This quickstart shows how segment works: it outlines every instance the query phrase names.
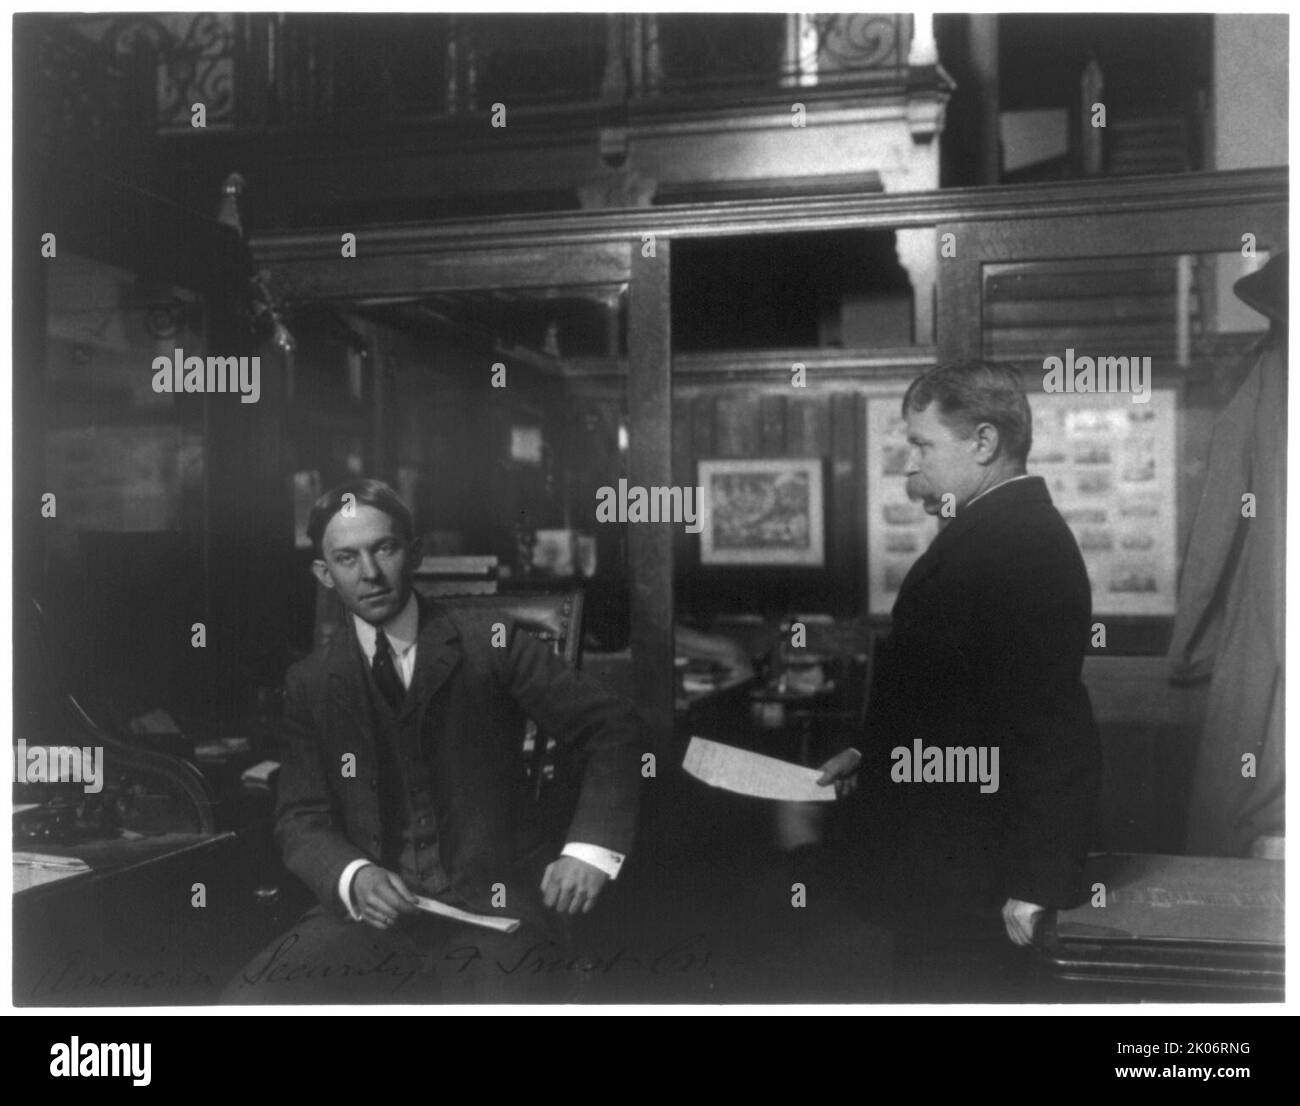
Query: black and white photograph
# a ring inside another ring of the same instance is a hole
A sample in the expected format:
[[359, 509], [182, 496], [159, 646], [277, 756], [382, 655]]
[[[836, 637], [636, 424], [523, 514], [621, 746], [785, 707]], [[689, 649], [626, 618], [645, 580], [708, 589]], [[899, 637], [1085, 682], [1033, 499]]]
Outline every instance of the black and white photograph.
[[[307, 1011], [1054, 1014], [1215, 1013], [1216, 1056], [1154, 1055], [1116, 1029], [1104, 1063], [1249, 1070], [1230, 1017], [1285, 1008], [1285, 675], [1290, 16], [1273, 12], [620, 10], [18, 11], [11, 14], [12, 1011], [291, 1014]], [[88, 1029], [54, 1049], [49, 1076], [101, 1074], [112, 1050]]]

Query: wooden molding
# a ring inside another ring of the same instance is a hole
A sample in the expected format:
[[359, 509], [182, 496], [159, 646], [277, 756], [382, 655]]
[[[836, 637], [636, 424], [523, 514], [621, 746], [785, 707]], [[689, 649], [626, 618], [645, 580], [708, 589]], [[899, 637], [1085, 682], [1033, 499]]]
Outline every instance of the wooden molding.
[[[753, 350], [679, 354], [673, 357], [672, 369], [675, 385], [706, 386], [727, 383], [753, 383], [789, 386], [793, 366], [797, 363], [805, 365], [808, 390], [813, 391], [826, 386], [909, 378], [935, 364], [935, 349], [931, 345], [894, 349], [819, 349]], [[628, 361], [623, 358], [570, 358], [563, 362], [563, 374], [580, 387], [607, 381], [622, 381], [628, 373]]]
[[[1215, 206], [1289, 202], [1289, 171], [1283, 167], [1122, 179], [1105, 178], [1056, 183], [939, 190], [920, 193], [852, 194], [811, 198], [725, 201], [610, 211], [584, 211], [465, 219], [365, 228], [365, 238], [370, 256], [462, 253], [489, 250], [527, 250], [641, 240], [645, 233], [672, 238], [707, 238], [754, 234], [935, 226], [942, 223], [1095, 216]], [[338, 233], [333, 228], [254, 235], [250, 244], [259, 263], [272, 266], [337, 258]]]

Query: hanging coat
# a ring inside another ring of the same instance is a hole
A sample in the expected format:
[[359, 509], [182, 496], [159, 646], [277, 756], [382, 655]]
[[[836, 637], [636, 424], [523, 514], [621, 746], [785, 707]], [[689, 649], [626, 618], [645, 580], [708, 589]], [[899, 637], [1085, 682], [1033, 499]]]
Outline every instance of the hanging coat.
[[1205, 484], [1197, 510], [1180, 579], [1179, 601], [1170, 653], [1175, 677], [1183, 681], [1209, 678], [1205, 720], [1198, 739], [1185, 845], [1191, 855], [1245, 856], [1258, 836], [1284, 834], [1283, 693], [1285, 585], [1285, 489], [1287, 392], [1286, 330], [1275, 331], [1252, 351], [1253, 366], [1215, 424]]

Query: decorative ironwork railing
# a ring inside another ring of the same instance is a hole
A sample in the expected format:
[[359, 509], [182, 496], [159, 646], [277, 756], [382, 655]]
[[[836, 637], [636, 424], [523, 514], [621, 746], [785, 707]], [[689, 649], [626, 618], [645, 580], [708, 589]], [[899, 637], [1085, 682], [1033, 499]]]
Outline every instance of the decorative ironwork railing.
[[533, 108], [643, 104], [672, 97], [749, 98], [796, 87], [896, 84], [906, 79], [913, 18], [907, 15], [777, 14], [360, 15], [167, 13], [163, 14], [19, 16], [18, 44], [39, 59], [29, 102], [49, 140], [71, 146], [87, 141], [111, 144], [181, 133], [271, 128], [372, 130], [404, 128], [419, 120], [491, 110], [493, 104]]
[[[195, 130], [197, 120], [209, 131], [229, 131], [237, 124], [237, 72], [243, 44], [241, 16], [206, 14], [18, 16], [15, 21], [15, 122], [35, 149], [54, 156], [88, 156], [105, 149], [123, 154], [162, 134]], [[202, 104], [201, 121], [193, 108]]]
[[642, 93], [696, 93], [707, 90], [765, 92], [792, 86], [807, 87], [900, 81], [906, 77], [913, 18], [903, 14], [805, 13], [792, 15], [652, 15], [640, 17]]

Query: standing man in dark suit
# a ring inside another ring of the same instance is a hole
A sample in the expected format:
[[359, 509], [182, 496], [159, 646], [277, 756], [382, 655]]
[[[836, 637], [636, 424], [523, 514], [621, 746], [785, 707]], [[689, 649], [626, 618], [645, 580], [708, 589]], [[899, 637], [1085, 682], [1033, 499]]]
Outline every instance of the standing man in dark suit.
[[[1041, 479], [1024, 471], [1032, 440], [1030, 411], [1017, 371], [994, 363], [966, 362], [933, 368], [911, 383], [903, 402], [909, 448], [908, 495], [941, 521], [941, 531], [907, 574], [893, 609], [890, 633], [877, 653], [862, 749], [848, 749], [824, 764], [822, 781], [846, 793], [862, 782], [850, 804], [853, 850], [866, 859], [864, 890], [873, 912], [895, 930], [903, 994], [933, 998], [959, 982], [981, 976], [993, 988], [1014, 960], [1012, 945], [1027, 945], [1044, 910], [1077, 905], [1099, 783], [1101, 747], [1081, 670], [1091, 631], [1091, 591], [1081, 553]], [[975, 764], [985, 771], [986, 782], [972, 782]], [[928, 749], [942, 750], [941, 765]]]
[[[590, 911], [631, 847], [636, 819], [642, 745], [632, 708], [573, 671], [530, 635], [501, 623], [465, 621], [415, 593], [411, 577], [420, 557], [410, 512], [391, 488], [376, 480], [357, 480], [328, 492], [316, 503], [308, 523], [318, 580], [337, 594], [351, 619], [342, 634], [290, 669], [286, 679], [283, 764], [278, 787], [275, 834], [287, 867], [306, 881], [321, 903], [244, 971], [226, 997], [232, 1002], [417, 1001], [427, 998], [509, 1000], [549, 997], [526, 988], [543, 982], [541, 962], [562, 960], [553, 918]], [[586, 764], [581, 789], [562, 853], [548, 855], [530, 813], [522, 747], [525, 716], [561, 742], [577, 744]], [[417, 894], [480, 914], [521, 918], [524, 926], [513, 936], [461, 926], [419, 911]]]

